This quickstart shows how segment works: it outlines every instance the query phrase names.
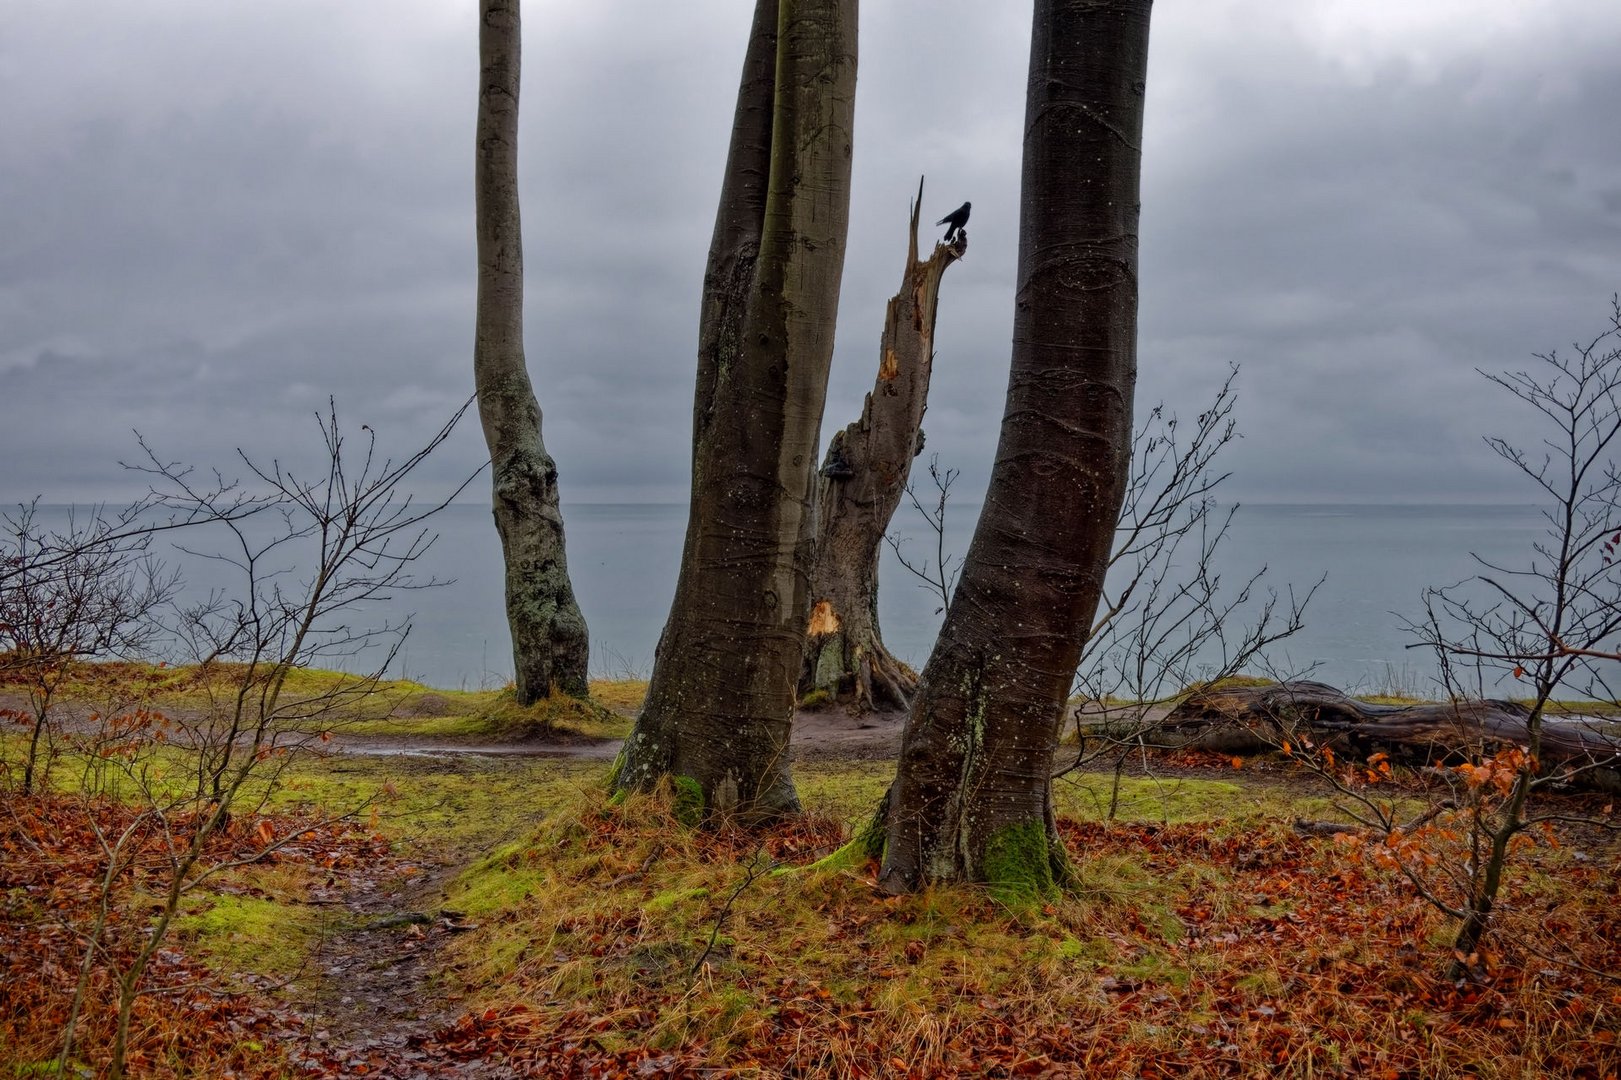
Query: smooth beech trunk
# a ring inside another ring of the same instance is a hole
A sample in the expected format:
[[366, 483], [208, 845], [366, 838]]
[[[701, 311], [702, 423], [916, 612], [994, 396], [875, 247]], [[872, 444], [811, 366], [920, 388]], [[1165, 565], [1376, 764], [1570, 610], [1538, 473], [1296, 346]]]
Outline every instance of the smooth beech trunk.
[[475, 196], [478, 278], [474, 374], [480, 416], [492, 464], [493, 512], [503, 551], [506, 607], [513, 645], [516, 693], [520, 703], [528, 705], [557, 689], [580, 698], [588, 694], [588, 630], [574, 597], [566, 563], [563, 523], [559, 505], [556, 467], [541, 440], [541, 412], [527, 372], [523, 342], [523, 261], [517, 175], [521, 24], [518, 0], [480, 0], [480, 85], [476, 133]]
[[883, 539], [906, 488], [911, 465], [921, 447], [921, 429], [932, 372], [933, 342], [940, 283], [946, 268], [965, 254], [966, 231], [950, 244], [937, 243], [927, 261], [918, 258], [918, 232], [923, 190], [922, 181], [911, 209], [907, 259], [901, 287], [888, 303], [880, 344], [878, 370], [873, 390], [867, 395], [861, 417], [833, 436], [817, 486], [818, 541], [812, 577], [812, 607], [799, 690], [801, 698], [818, 691], [864, 712], [883, 707], [906, 709], [917, 684], [917, 675], [891, 655], [881, 641], [877, 607], [879, 557]]
[[1067, 878], [1068, 864], [1051, 815], [1050, 774], [1063, 708], [1102, 587], [1129, 468], [1135, 365], [1139, 175], [1150, 0], [1036, 0], [1027, 95], [1015, 327], [1007, 402], [990, 486], [951, 605], [907, 720], [897, 778], [889, 794], [880, 884], [890, 893], [916, 889], [932, 881], [984, 881], [1010, 895], [1042, 895]]
[[857, 38], [856, 0], [758, 0], [734, 115], [734, 127], [706, 275], [700, 325], [691, 506], [677, 593], [659, 645], [648, 696], [619, 763], [618, 786], [646, 788], [667, 775], [702, 800], [705, 814], [757, 821], [798, 810], [788, 755], [789, 732], [805, 633], [813, 534], [812, 480], [831, 355], [848, 220]]

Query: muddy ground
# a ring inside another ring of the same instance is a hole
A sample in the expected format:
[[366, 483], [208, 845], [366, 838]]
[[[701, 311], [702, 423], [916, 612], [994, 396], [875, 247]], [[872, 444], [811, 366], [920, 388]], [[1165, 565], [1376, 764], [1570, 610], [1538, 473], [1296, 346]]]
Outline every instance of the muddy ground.
[[[617, 739], [591, 739], [573, 735], [517, 739], [506, 741], [399, 735], [365, 736], [342, 734], [335, 736], [330, 747], [340, 752], [372, 756], [514, 756], [612, 761], [622, 743]], [[840, 709], [795, 712], [791, 742], [796, 760], [893, 760], [897, 754], [906, 713], [897, 710], [855, 717]]]

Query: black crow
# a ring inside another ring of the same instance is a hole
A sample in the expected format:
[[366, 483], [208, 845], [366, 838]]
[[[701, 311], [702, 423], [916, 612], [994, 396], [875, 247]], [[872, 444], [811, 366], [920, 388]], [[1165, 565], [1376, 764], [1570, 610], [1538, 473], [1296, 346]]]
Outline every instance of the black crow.
[[962, 231], [969, 217], [971, 208], [971, 202], [965, 202], [963, 205], [938, 221], [937, 225], [949, 225], [943, 242], [950, 243], [958, 233]]

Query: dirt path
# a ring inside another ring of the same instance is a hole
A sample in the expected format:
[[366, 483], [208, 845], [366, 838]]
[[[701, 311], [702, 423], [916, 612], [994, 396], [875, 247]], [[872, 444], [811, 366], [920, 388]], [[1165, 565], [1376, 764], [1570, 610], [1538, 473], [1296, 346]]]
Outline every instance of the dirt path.
[[[521, 1074], [492, 1060], [453, 1061], [423, 1044], [461, 1015], [465, 1003], [454, 973], [448, 970], [446, 949], [456, 935], [477, 928], [460, 913], [444, 906], [446, 884], [504, 836], [494, 834], [459, 849], [440, 845], [407, 845], [406, 854], [336, 869], [326, 884], [313, 890], [310, 900], [334, 913], [330, 929], [313, 952], [305, 975], [287, 993], [307, 1035], [295, 1058], [308, 1073], [320, 1077], [377, 1076], [410, 1080], [451, 1077], [510, 1078]], [[420, 753], [410, 767], [414, 771], [478, 774], [499, 767], [496, 760], [452, 753]]]
[[[425, 737], [402, 734], [367, 736], [339, 734], [324, 748], [341, 753], [383, 757], [524, 757], [612, 761], [621, 747], [620, 739], [592, 739], [579, 737], [522, 739], [505, 742], [477, 741], [446, 737]], [[841, 710], [796, 711], [790, 741], [797, 760], [893, 760], [898, 751], [905, 712], [889, 711], [854, 717]]]
[[[426, 1037], [450, 1023], [462, 1009], [444, 970], [444, 949], [456, 934], [471, 927], [456, 912], [442, 908], [443, 887], [480, 852], [429, 852], [415, 862], [346, 871], [312, 899], [341, 913], [313, 958], [297, 1004], [309, 1036], [299, 1063], [318, 1076], [376, 1075], [411, 1080], [446, 1077], [510, 1078], [519, 1074], [495, 1061], [451, 1062], [421, 1046]], [[441, 738], [339, 736], [329, 748], [342, 754], [413, 758], [417, 769], [479, 771], [478, 760], [519, 757], [610, 761], [619, 750], [619, 740], [534, 740], [494, 743]], [[794, 748], [800, 760], [872, 760], [895, 756], [905, 714], [894, 713], [858, 718], [836, 711], [801, 713], [795, 717]]]
[[858, 717], [851, 716], [841, 708], [795, 712], [790, 743], [798, 760], [894, 760], [898, 754], [906, 713], [902, 711], [877, 712]]
[[338, 879], [336, 888], [315, 899], [335, 904], [343, 913], [338, 925], [311, 956], [312, 977], [299, 1008], [309, 1035], [299, 1063], [315, 1072], [346, 1076], [367, 1072], [407, 1080], [454, 1075], [504, 1076], [511, 1074], [485, 1069], [475, 1072], [452, 1068], [418, 1049], [416, 1043], [455, 1018], [460, 1005], [435, 984], [441, 973], [440, 953], [451, 935], [463, 925], [436, 909], [442, 883], [459, 867], [438, 864], [410, 877], [395, 875], [379, 879], [357, 872]]
[[507, 742], [477, 742], [458, 738], [399, 735], [368, 736], [336, 735], [322, 749], [326, 752], [372, 757], [446, 758], [508, 758], [517, 757], [612, 761], [622, 744], [616, 739], [573, 739], [562, 741], [547, 739], [526, 739]]

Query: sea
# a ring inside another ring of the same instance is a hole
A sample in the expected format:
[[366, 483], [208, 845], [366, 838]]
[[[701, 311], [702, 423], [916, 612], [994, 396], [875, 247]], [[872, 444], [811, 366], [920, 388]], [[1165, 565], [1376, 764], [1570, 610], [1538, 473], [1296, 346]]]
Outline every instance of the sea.
[[[1239, 507], [1214, 562], [1229, 590], [1264, 568], [1261, 588], [1303, 595], [1321, 580], [1306, 609], [1304, 628], [1267, 651], [1268, 671], [1316, 678], [1354, 692], [1432, 693], [1438, 686], [1434, 657], [1403, 626], [1422, 619], [1424, 590], [1466, 580], [1480, 571], [1479, 559], [1513, 567], [1527, 564], [1547, 524], [1536, 506], [1249, 504]], [[646, 677], [673, 596], [686, 520], [686, 504], [583, 504], [564, 507], [570, 575], [590, 630], [592, 673], [601, 677]], [[411, 615], [412, 629], [391, 673], [442, 688], [496, 688], [511, 679], [512, 665], [504, 617], [498, 540], [487, 507], [455, 504], [433, 520], [439, 538], [416, 570], [449, 583], [401, 596], [391, 617]], [[941, 596], [907, 570], [887, 543], [881, 557], [879, 607], [884, 642], [898, 658], [922, 668], [943, 618]], [[891, 531], [910, 563], [934, 567], [940, 545], [928, 522], [903, 506]], [[966, 553], [979, 508], [951, 506], [947, 512], [943, 546], [951, 565]]]
[[[1538, 508], [1532, 506], [1257, 504], [1239, 506], [1213, 565], [1229, 592], [1264, 568], [1257, 591], [1302, 596], [1316, 585], [1299, 632], [1267, 650], [1265, 672], [1315, 678], [1353, 692], [1434, 693], [1439, 688], [1435, 660], [1403, 626], [1422, 619], [1424, 589], [1462, 582], [1480, 571], [1480, 559], [1506, 566], [1526, 566], [1548, 525]], [[413, 577], [432, 586], [397, 592], [391, 599], [345, 610], [344, 621], [352, 627], [410, 624], [386, 674], [446, 689], [496, 689], [511, 681], [513, 667], [503, 605], [499, 542], [487, 504], [453, 504], [428, 521], [434, 542], [412, 568]], [[564, 504], [570, 576], [590, 632], [593, 677], [647, 678], [673, 595], [686, 521], [686, 503]], [[884, 642], [896, 656], [921, 670], [944, 616], [941, 595], [907, 570], [886, 543], [880, 565], [879, 613]], [[942, 547], [953, 569], [967, 549], [979, 508], [952, 503], [940, 537], [920, 514], [903, 506], [890, 532], [909, 562], [934, 569]], [[161, 536], [153, 549], [186, 575], [188, 596], [232, 595], [240, 578], [231, 564], [196, 557], [219, 548], [220, 535], [199, 534], [174, 541]], [[283, 583], [300, 580], [306, 569], [292, 550], [265, 561]], [[333, 660], [327, 665], [373, 671], [384, 656], [376, 650]], [[54, 525], [67, 508], [51, 507], [44, 520]]]

